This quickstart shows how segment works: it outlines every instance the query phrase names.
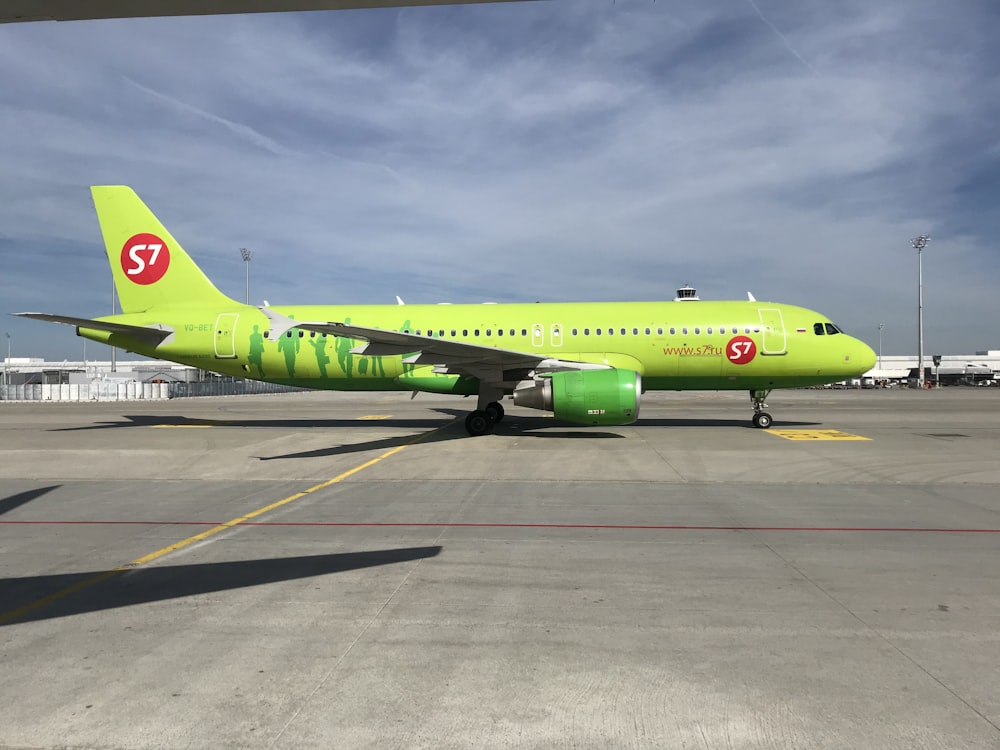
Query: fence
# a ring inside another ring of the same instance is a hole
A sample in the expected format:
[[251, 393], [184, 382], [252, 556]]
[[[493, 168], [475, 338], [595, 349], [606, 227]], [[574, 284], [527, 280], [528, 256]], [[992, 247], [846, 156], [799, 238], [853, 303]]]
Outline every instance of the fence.
[[265, 393], [277, 393], [298, 390], [292, 387], [255, 381], [233, 380], [220, 381], [161, 383], [124, 382], [95, 380], [88, 384], [46, 384], [0, 385], [0, 401], [40, 401], [58, 402], [157, 400], [188, 397], [242, 395]]

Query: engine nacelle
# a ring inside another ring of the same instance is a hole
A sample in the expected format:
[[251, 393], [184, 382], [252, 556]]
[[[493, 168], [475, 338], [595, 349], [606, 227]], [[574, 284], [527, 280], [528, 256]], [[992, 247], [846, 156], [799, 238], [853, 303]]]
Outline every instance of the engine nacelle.
[[620, 369], [602, 369], [559, 372], [535, 380], [533, 384], [515, 389], [513, 396], [514, 403], [521, 406], [553, 412], [557, 418], [573, 423], [591, 425], [621, 425], [633, 423], [638, 418], [641, 389], [641, 375], [636, 371]]

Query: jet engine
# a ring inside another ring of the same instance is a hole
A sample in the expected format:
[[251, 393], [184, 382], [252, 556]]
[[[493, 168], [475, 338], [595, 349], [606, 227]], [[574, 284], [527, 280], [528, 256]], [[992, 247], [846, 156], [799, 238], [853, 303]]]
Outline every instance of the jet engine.
[[515, 404], [529, 408], [552, 411], [557, 418], [574, 423], [588, 425], [621, 425], [633, 423], [638, 418], [641, 389], [641, 375], [636, 371], [620, 369], [601, 369], [558, 372], [538, 378], [514, 390], [513, 399]]

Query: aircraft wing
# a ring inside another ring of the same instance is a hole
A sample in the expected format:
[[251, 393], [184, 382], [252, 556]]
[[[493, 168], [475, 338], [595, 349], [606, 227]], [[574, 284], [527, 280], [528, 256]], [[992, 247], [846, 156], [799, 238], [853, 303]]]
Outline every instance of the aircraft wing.
[[437, 373], [466, 375], [494, 385], [512, 387], [533, 372], [537, 374], [571, 370], [598, 369], [611, 369], [608, 365], [557, 359], [528, 352], [485, 346], [447, 339], [334, 322], [299, 322], [268, 308], [260, 308], [271, 322], [270, 337], [276, 338], [293, 328], [314, 331], [339, 337], [362, 340], [367, 343], [352, 349], [352, 353], [368, 356], [402, 355], [407, 364], [433, 365]]
[[60, 323], [77, 327], [123, 334], [155, 344], [159, 344], [174, 334], [174, 329], [170, 326], [159, 324], [148, 326], [138, 326], [108, 321], [97, 320], [44, 313], [26, 312], [22, 313], [15, 313], [16, 316], [51, 322]]
[[4, 0], [0, 5], [0, 23], [23, 21], [65, 21], [86, 19], [243, 13], [333, 10], [360, 8], [381, 8], [511, 1], [507, 0], [127, 0], [90, 0], [86, 3], [79, 0]]

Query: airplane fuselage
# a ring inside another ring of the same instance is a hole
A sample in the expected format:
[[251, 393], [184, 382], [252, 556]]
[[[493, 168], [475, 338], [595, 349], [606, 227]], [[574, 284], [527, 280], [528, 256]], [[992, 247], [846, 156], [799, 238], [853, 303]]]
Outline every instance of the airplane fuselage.
[[[627, 302], [441, 305], [275, 306], [273, 310], [299, 321], [326, 320], [519, 351], [637, 371], [646, 390], [752, 390], [815, 385], [857, 376], [859, 360], [866, 356], [867, 346], [833, 328], [828, 318], [805, 308], [778, 303], [689, 301], [681, 302]], [[241, 305], [224, 310], [187, 308], [101, 318], [139, 326], [170, 325], [175, 336], [156, 347], [120, 333], [80, 329], [83, 336], [134, 351], [232, 375], [278, 383], [333, 390], [396, 390], [403, 388], [443, 393], [474, 394], [478, 388], [473, 378], [435, 373], [433, 366], [407, 363], [403, 355], [369, 356], [352, 352], [361, 342], [297, 328], [271, 339], [268, 319], [256, 307]]]

